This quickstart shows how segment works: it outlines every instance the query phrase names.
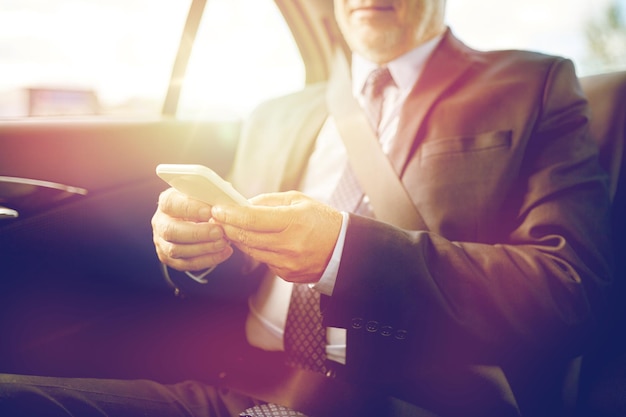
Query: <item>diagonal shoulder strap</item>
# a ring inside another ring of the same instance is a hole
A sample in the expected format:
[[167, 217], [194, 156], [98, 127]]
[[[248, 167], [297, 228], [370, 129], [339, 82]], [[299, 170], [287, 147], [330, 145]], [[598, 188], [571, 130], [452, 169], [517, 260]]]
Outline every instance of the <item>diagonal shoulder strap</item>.
[[328, 108], [334, 120], [347, 151], [350, 163], [359, 183], [370, 200], [376, 218], [402, 228], [415, 230], [426, 229], [425, 223], [410, 198], [387, 156], [383, 152], [377, 137], [368, 121], [366, 116], [354, 97], [351, 90], [348, 65], [344, 54], [340, 51], [336, 51], [331, 75], [326, 96]]

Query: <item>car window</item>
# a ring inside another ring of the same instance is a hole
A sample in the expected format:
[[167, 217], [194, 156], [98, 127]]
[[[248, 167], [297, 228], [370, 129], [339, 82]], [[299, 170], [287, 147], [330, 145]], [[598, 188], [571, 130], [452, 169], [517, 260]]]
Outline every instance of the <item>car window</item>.
[[[28, 116], [99, 115], [131, 116], [144, 115], [157, 116], [161, 113], [174, 61], [191, 1], [171, 0], [155, 2], [150, 0], [3, 0], [0, 8], [0, 119]], [[305, 70], [298, 49], [280, 12], [272, 0], [209, 0], [206, 6], [183, 84], [177, 116], [181, 118], [228, 119], [243, 117], [260, 102], [269, 98], [302, 88], [305, 81]]]
[[155, 2], [151, 0], [1, 0], [0, 9], [0, 119], [28, 116], [90, 115], [158, 115], [161, 111], [175, 56], [191, 0], [168, 0]]
[[211, 0], [207, 3], [193, 48], [182, 89], [177, 114], [178, 118], [227, 119], [241, 119], [262, 101], [304, 88], [305, 82], [305, 68], [299, 51], [285, 20], [273, 0]]
[[458, 36], [471, 46], [480, 49], [528, 49], [571, 58], [575, 64], [579, 76], [626, 69], [626, 0], [526, 0], [522, 1], [504, 0], [447, 0], [447, 15], [448, 23]]
[[[0, 120], [29, 116], [99, 115], [157, 117], [161, 114], [175, 58], [191, 0], [1, 0], [0, 8]], [[176, 80], [183, 85], [176, 115], [182, 119], [236, 119], [244, 117], [262, 100], [299, 89], [305, 84], [305, 71], [300, 55], [284, 19], [272, 0], [208, 0], [184, 80]], [[580, 76], [626, 69], [626, 0], [447, 0], [447, 21], [458, 36], [477, 49], [529, 49], [572, 58]]]

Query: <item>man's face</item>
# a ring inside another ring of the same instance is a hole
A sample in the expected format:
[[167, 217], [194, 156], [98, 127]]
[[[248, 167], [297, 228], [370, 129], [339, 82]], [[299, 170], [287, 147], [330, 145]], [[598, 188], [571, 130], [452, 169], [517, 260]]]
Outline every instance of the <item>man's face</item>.
[[334, 0], [335, 17], [346, 41], [352, 50], [377, 63], [383, 64], [405, 53], [443, 31], [444, 25], [444, 18], [445, 0]]

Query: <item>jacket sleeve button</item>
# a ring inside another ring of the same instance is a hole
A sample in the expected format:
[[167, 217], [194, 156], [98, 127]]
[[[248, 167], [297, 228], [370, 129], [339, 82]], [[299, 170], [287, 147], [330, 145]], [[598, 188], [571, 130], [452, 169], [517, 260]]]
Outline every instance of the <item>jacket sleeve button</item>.
[[387, 337], [391, 336], [393, 333], [393, 328], [390, 326], [383, 326], [382, 328], [381, 326], [380, 333], [381, 335]]
[[372, 320], [367, 323], [366, 328], [368, 332], [377, 332], [379, 328], [379, 323], [376, 321]]
[[361, 318], [357, 317], [352, 319], [352, 328], [355, 329], [360, 329], [362, 328], [364, 324], [364, 320]]
[[400, 329], [398, 330], [397, 330], [395, 334], [395, 338], [398, 340], [402, 340], [406, 339], [408, 333], [406, 330]]

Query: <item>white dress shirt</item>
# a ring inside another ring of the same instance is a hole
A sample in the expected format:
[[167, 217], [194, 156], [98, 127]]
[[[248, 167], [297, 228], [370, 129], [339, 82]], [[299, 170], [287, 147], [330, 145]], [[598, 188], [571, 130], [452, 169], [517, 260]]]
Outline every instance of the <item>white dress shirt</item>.
[[[250, 344], [259, 348], [272, 351], [284, 350], [283, 338], [292, 285], [276, 276], [269, 274], [263, 280], [258, 290], [249, 300], [249, 312], [246, 323], [246, 335]], [[395, 85], [386, 89], [378, 135], [384, 152], [388, 153], [397, 130], [402, 105], [420, 76], [424, 64], [442, 38], [439, 36], [401, 56], [388, 64]], [[302, 192], [322, 202], [328, 202], [344, 171], [347, 161], [346, 151], [332, 118], [329, 117], [321, 129], [300, 186]], [[343, 213], [342, 228], [331, 259], [320, 281], [312, 286], [316, 290], [331, 296], [335, 282], [340, 263], [348, 222], [348, 213]], [[377, 65], [354, 53], [352, 61], [352, 85], [353, 93], [359, 102], [363, 103], [363, 91], [367, 78]], [[328, 359], [345, 364], [346, 348], [346, 329], [328, 328], [326, 353]], [[199, 277], [191, 277], [206, 282], [206, 273]]]

